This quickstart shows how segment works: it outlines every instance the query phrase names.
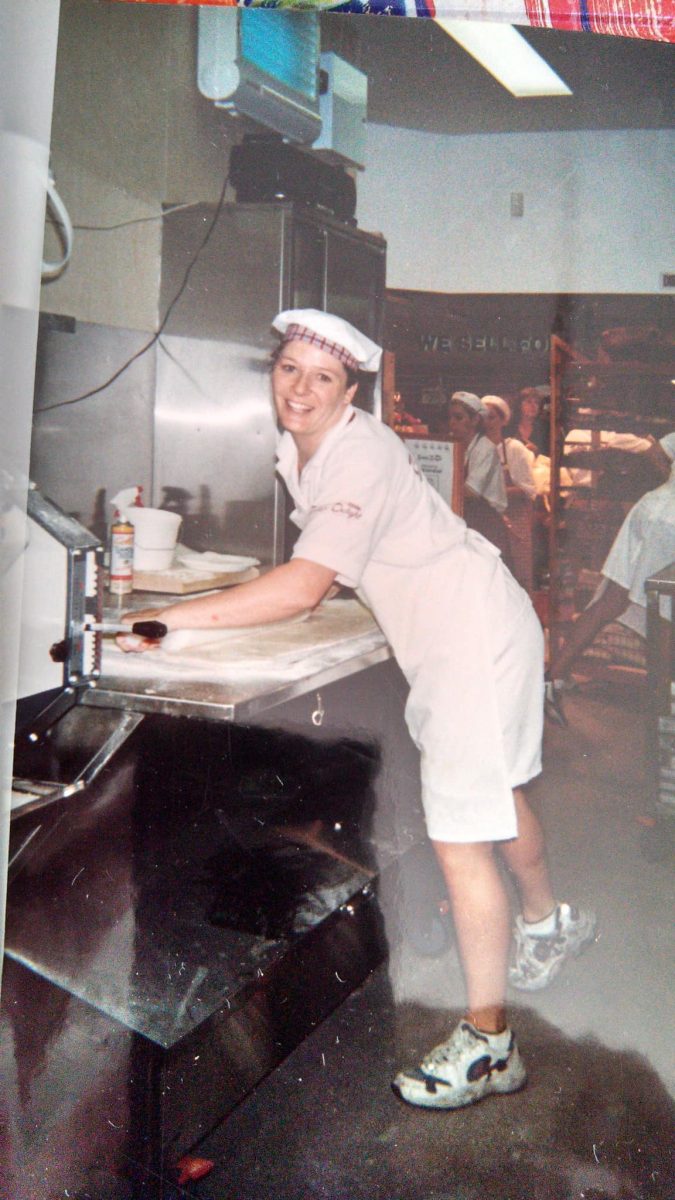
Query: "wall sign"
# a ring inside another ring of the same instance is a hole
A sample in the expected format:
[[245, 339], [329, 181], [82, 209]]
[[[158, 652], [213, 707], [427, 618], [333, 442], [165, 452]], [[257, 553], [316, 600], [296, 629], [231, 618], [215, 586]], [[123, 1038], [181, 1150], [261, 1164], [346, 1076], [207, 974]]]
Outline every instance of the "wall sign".
[[448, 504], [452, 503], [453, 487], [453, 474], [454, 448], [453, 444], [446, 441], [438, 441], [406, 438], [406, 446], [415, 459], [422, 473], [430, 485], [435, 489]]
[[504, 353], [548, 355], [550, 348], [550, 336], [542, 334], [529, 334], [520, 336], [498, 335], [486, 333], [464, 334], [452, 337], [445, 335], [428, 333], [420, 335], [420, 345], [423, 351], [431, 353], [449, 354], [454, 353]]

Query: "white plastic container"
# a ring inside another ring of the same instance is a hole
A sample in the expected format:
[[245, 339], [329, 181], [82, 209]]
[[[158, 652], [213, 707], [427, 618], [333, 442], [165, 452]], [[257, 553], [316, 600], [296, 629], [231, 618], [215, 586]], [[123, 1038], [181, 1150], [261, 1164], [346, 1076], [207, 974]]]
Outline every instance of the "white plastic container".
[[134, 571], [159, 571], [168, 569], [172, 566], [180, 527], [182, 519], [180, 515], [166, 510], [144, 507], [132, 507], [124, 510], [124, 516], [134, 525], [134, 556], [133, 561]]

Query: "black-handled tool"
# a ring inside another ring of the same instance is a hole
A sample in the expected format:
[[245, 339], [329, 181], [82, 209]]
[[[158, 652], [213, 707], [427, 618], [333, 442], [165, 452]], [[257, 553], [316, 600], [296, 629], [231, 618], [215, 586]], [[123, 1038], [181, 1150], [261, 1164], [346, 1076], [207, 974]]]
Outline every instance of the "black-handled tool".
[[[131, 626], [125, 624], [112, 622], [96, 622], [85, 620], [82, 629], [83, 633], [90, 632], [96, 632], [113, 635], [120, 634], [135, 634], [149, 640], [160, 640], [168, 633], [168, 628], [164, 623], [154, 620], [134, 622]], [[52, 660], [56, 663], [66, 663], [70, 654], [71, 644], [71, 639], [64, 639], [51, 646], [49, 653]]]
[[160, 640], [168, 633], [168, 627], [163, 623], [156, 620], [143, 620], [135, 622], [131, 625], [113, 622], [86, 622], [84, 628], [90, 631], [105, 634], [134, 634], [150, 640]]

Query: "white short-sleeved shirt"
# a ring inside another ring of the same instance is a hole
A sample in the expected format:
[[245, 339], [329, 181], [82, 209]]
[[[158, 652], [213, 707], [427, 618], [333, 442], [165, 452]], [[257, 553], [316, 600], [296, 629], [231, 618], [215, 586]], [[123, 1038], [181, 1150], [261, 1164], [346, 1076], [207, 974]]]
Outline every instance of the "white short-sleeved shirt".
[[[628, 591], [630, 605], [618, 620], [643, 636], [646, 632], [646, 602], [645, 581], [675, 561], [675, 460], [667, 482], [642, 496], [628, 513], [618, 533], [602, 568], [602, 576], [617, 583]], [[661, 439], [660, 444], [671, 460], [675, 459], [675, 432]]]
[[468, 445], [465, 452], [465, 483], [473, 492], [487, 500], [498, 513], [503, 514], [507, 507], [507, 496], [502, 467], [496, 446], [485, 435], [476, 435]]
[[278, 468], [296, 506], [290, 517], [301, 531], [292, 555], [335, 569], [339, 582], [357, 588], [379, 622], [410, 685], [405, 721], [421, 753], [422, 796], [430, 837], [440, 841], [480, 841], [510, 838], [517, 834], [512, 788], [539, 773], [542, 717], [543, 653], [541, 629], [528, 599], [501, 562], [499, 552], [458, 518], [427, 483], [402, 440], [374, 417], [349, 407], [299, 475], [294, 439], [286, 432], [279, 444]]
[[497, 448], [499, 452], [503, 447], [503, 459], [500, 453], [500, 462], [507, 467], [513, 484], [519, 487], [530, 499], [535, 500], [537, 489], [533, 473], [533, 465], [535, 461], [535, 455], [518, 438], [508, 437]]
[[463, 538], [465, 524], [426, 483], [419, 468], [398, 437], [384, 425], [350, 406], [337, 426], [332, 428], [297, 478], [297, 452], [291, 434], [283, 434], [278, 449], [278, 469], [296, 505], [290, 519], [303, 531], [293, 554], [335, 569], [340, 583], [358, 588], [368, 567], [380, 565], [407, 567], [423, 566]]

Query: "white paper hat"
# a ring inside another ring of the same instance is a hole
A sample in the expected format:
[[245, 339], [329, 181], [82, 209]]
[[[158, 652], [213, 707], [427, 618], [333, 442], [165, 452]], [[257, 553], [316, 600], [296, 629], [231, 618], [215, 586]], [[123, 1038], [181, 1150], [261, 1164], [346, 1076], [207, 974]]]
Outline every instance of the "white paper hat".
[[461, 403], [468, 407], [480, 415], [485, 415], [486, 410], [480, 398], [475, 394], [464, 391], [455, 391], [451, 397], [451, 401], [456, 401]]
[[337, 358], [347, 366], [374, 373], [378, 368], [383, 350], [343, 318], [314, 309], [297, 309], [283, 311], [276, 316], [272, 324], [285, 340], [299, 339], [314, 345]]
[[482, 404], [485, 406], [490, 406], [499, 410], [507, 423], [511, 418], [511, 410], [509, 405], [502, 397], [495, 395], [487, 395], [482, 397]]

